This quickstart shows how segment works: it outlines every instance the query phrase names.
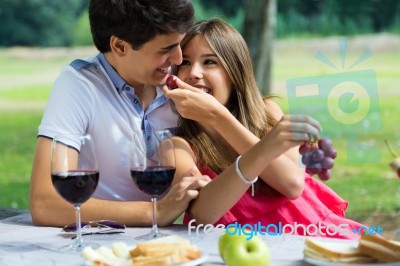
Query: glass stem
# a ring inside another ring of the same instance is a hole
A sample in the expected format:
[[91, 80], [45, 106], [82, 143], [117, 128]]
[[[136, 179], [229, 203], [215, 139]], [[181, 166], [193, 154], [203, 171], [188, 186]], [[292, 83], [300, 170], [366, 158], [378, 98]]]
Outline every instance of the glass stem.
[[157, 225], [157, 198], [155, 197], [151, 197], [152, 204], [153, 206], [152, 223], [152, 233], [154, 238], [157, 238], [159, 234], [159, 233]]
[[81, 221], [80, 208], [80, 204], [76, 204], [75, 206], [76, 216], [76, 223], [77, 229], [76, 234], [75, 245], [81, 247], [83, 245], [83, 241], [81, 231]]

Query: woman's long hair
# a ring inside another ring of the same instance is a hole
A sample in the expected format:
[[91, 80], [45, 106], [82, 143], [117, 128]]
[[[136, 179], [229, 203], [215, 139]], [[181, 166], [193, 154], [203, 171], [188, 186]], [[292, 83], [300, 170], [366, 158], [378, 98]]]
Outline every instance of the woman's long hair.
[[[227, 23], [220, 19], [215, 18], [208, 21], [203, 21], [197, 22], [191, 30], [186, 35], [181, 44], [183, 49], [188, 42], [194, 37], [198, 35], [203, 36], [218, 57], [227, 73], [232, 83], [233, 88], [226, 106], [231, 113], [247, 128], [260, 139], [276, 124], [276, 120], [271, 115], [266, 106], [262, 95], [257, 86], [253, 71], [252, 61], [249, 50], [243, 38], [240, 33]], [[238, 155], [234, 149], [227, 150], [221, 146], [218, 142], [212, 140], [204, 131], [198, 123], [192, 120], [180, 118], [180, 135], [190, 143], [200, 162], [207, 166], [215, 172], [220, 173], [233, 163]]]

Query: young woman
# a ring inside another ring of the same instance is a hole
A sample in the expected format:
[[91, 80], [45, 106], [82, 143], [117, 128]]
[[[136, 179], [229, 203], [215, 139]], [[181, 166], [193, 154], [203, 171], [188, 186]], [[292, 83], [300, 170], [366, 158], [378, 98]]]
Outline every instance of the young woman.
[[[298, 147], [312, 136], [317, 139], [321, 129], [319, 123], [308, 116], [296, 115], [284, 115], [279, 107], [269, 98], [263, 99], [255, 82], [250, 54], [243, 38], [233, 27], [218, 18], [213, 20], [199, 22], [188, 32], [182, 42], [183, 62], [177, 68], [177, 86], [184, 89], [171, 90], [163, 89], [166, 95], [178, 103], [177, 108], [182, 117], [180, 121], [180, 137], [175, 138], [177, 163], [175, 182], [189, 173], [208, 175], [214, 180], [200, 190], [198, 198], [193, 200], [184, 221], [195, 219], [196, 223], [231, 224], [260, 224], [264, 226], [273, 225], [269, 227], [270, 234], [281, 233], [274, 231], [285, 225], [283, 232], [342, 238], [358, 238], [351, 231], [359, 228], [361, 224], [344, 218], [344, 213], [348, 203], [328, 187], [305, 173], [305, 169], [299, 163]], [[205, 124], [205, 114], [191, 113], [189, 106], [194, 104], [208, 104], [211, 114], [217, 113], [225, 115], [224, 123]], [[226, 133], [233, 127], [241, 127], [240, 133], [221, 134], [223, 128]], [[197, 98], [192, 95], [197, 94], [198, 102], [189, 102]], [[297, 224], [296, 231], [292, 231]]]

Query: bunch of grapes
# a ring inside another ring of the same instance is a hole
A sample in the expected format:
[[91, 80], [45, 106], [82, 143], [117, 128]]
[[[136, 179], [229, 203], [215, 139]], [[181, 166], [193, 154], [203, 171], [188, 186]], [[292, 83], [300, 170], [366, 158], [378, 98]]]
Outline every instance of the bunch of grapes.
[[306, 172], [311, 175], [317, 174], [320, 179], [324, 181], [328, 180], [331, 174], [329, 169], [332, 169], [334, 165], [334, 160], [337, 156], [337, 151], [333, 148], [331, 139], [326, 138], [322, 138], [317, 140], [304, 142], [299, 148], [299, 152], [302, 156], [302, 162], [306, 167]]

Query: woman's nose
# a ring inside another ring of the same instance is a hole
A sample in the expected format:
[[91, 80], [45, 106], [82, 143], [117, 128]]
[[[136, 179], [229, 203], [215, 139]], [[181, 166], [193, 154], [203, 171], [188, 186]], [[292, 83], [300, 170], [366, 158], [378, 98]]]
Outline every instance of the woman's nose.
[[203, 76], [203, 70], [200, 64], [196, 63], [193, 63], [190, 69], [189, 76], [190, 79], [201, 79]]

